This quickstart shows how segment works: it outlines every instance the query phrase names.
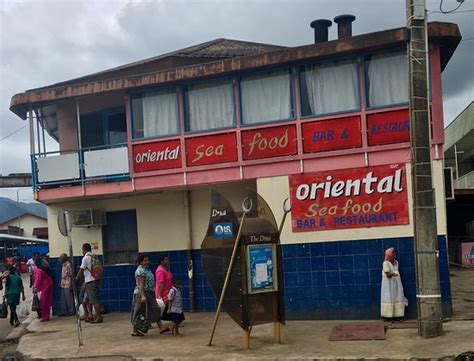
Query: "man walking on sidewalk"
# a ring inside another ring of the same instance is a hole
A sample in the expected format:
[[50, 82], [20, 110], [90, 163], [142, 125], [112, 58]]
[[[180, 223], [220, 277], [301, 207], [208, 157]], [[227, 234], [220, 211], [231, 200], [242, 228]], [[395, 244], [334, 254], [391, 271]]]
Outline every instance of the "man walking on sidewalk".
[[[83, 256], [80, 268], [75, 280], [78, 281], [83, 275], [85, 284], [84, 304], [86, 304], [85, 311], [86, 315], [85, 322], [96, 323], [103, 323], [103, 319], [101, 313], [100, 286], [100, 280], [93, 276], [93, 257], [98, 257], [92, 254], [92, 249], [90, 243], [84, 243], [82, 247]], [[93, 318], [92, 308], [94, 308], [96, 318]]]

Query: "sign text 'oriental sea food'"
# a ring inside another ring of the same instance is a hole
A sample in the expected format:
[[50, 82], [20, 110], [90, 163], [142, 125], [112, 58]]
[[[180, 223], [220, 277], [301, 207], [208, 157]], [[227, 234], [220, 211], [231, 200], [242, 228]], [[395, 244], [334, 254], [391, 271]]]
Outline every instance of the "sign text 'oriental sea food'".
[[326, 121], [322, 121], [307, 123], [303, 124], [303, 144], [304, 152], [307, 153], [333, 150], [359, 147], [362, 145], [360, 117], [350, 117]]
[[289, 176], [292, 223], [292, 232], [322, 231], [327, 230], [383, 226], [409, 224], [406, 176], [406, 169], [404, 163], [394, 165], [388, 165], [309, 173]]
[[283, 126], [257, 130], [251, 130], [242, 132], [242, 139], [243, 157], [245, 160], [265, 158], [279, 156], [292, 155], [297, 153], [296, 132], [295, 126]]
[[178, 168], [182, 166], [181, 157], [180, 140], [173, 140], [171, 141], [167, 141], [151, 143], [139, 144], [133, 145], [133, 166], [135, 172], [140, 172]]
[[231, 133], [223, 134], [200, 137], [186, 139], [186, 158], [187, 166], [196, 166], [237, 161], [237, 147], [235, 134]]
[[410, 141], [409, 112], [408, 110], [401, 110], [397, 111], [371, 114], [367, 115], [367, 121], [368, 143], [370, 145], [377, 145], [397, 143]]

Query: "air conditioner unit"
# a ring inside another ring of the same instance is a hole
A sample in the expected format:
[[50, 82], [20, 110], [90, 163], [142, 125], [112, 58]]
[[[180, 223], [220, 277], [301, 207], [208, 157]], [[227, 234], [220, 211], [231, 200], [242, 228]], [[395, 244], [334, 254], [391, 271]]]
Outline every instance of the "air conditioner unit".
[[105, 212], [101, 210], [87, 209], [81, 210], [73, 210], [69, 211], [70, 217], [72, 221], [72, 227], [84, 227], [99, 226], [106, 225], [106, 219]]

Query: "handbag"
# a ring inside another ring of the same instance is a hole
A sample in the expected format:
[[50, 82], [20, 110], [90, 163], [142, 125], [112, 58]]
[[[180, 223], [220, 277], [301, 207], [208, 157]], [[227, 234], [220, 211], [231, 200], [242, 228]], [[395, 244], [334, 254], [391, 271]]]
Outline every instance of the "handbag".
[[34, 294], [33, 296], [31, 309], [34, 313], [34, 311], [39, 312], [40, 310], [39, 298], [38, 298], [37, 294]]
[[1, 303], [0, 306], [0, 318], [7, 318], [8, 313], [7, 304], [4, 298], [2, 305]]
[[133, 321], [133, 325], [139, 333], [143, 334], [147, 333], [150, 327], [150, 324], [147, 319], [147, 315], [148, 311], [147, 305], [145, 302], [145, 312], [143, 312], [143, 305]]

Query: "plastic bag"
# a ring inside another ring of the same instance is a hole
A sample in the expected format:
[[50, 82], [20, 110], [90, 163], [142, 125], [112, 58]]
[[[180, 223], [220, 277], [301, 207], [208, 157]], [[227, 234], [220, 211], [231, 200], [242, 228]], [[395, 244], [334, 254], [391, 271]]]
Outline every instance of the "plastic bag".
[[156, 299], [158, 305], [160, 309], [160, 318], [163, 315], [166, 305], [163, 300], [164, 299]]
[[142, 305], [139, 312], [136, 315], [133, 321], [133, 325], [136, 330], [141, 334], [146, 334], [150, 328], [150, 324], [147, 319], [147, 305], [145, 302], [144, 307]]
[[4, 299], [3, 303], [0, 304], [0, 318], [7, 318], [8, 314], [8, 308], [7, 304]]
[[81, 318], [85, 317], [85, 311], [83, 306], [82, 303], [79, 307], [79, 314]]
[[24, 318], [28, 316], [30, 312], [30, 307], [28, 302], [24, 301], [23, 301], [19, 304], [17, 313], [19, 318]]
[[38, 294], [34, 294], [33, 296], [31, 310], [34, 311], [39, 312], [40, 310], [39, 301], [39, 299], [37, 295]]

